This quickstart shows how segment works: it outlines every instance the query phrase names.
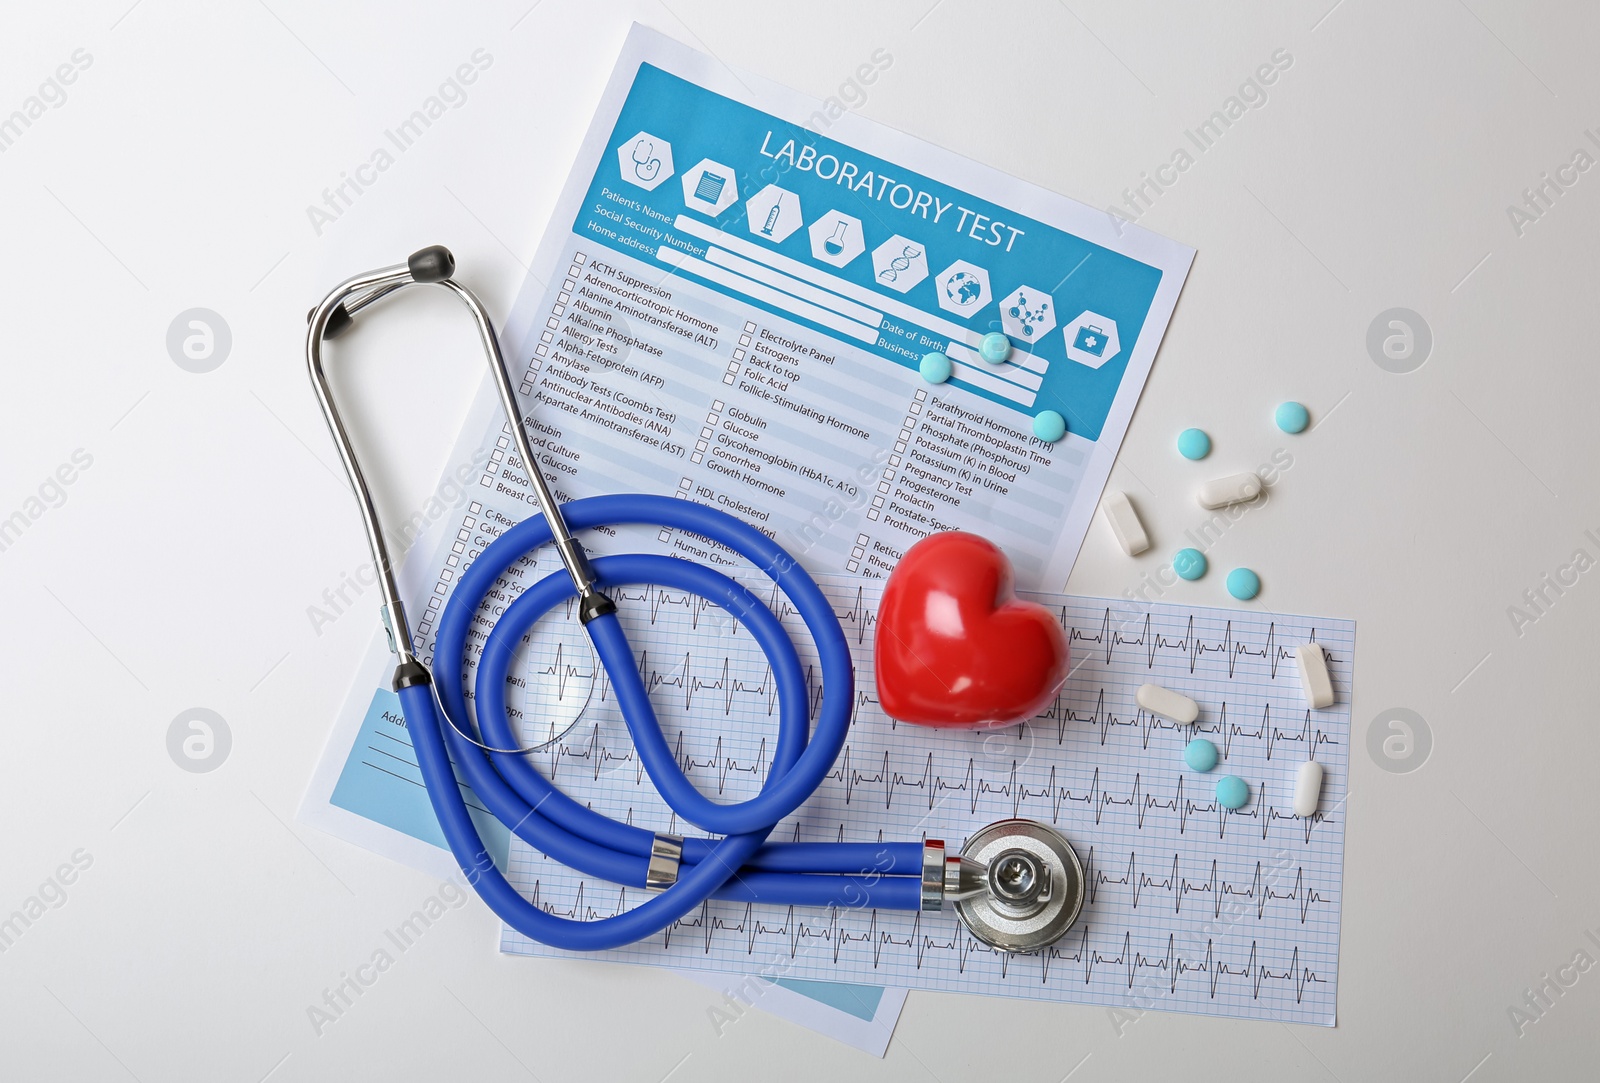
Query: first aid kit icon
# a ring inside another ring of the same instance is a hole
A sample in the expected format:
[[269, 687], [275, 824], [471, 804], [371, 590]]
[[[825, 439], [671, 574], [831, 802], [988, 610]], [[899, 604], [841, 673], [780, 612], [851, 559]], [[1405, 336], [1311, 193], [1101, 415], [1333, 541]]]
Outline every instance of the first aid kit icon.
[[1068, 359], [1091, 368], [1098, 369], [1118, 356], [1121, 350], [1116, 322], [1108, 317], [1092, 311], [1084, 311], [1075, 319], [1065, 324], [1065, 346]]
[[1093, 324], [1082, 324], [1077, 329], [1074, 342], [1074, 347], [1099, 358], [1104, 354], [1106, 343], [1106, 336], [1104, 331], [1099, 327]]

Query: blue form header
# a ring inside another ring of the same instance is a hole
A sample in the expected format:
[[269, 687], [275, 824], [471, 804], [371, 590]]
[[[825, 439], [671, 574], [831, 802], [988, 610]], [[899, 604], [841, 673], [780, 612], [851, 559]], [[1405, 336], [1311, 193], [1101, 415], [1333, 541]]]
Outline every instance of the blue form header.
[[[636, 76], [573, 228], [576, 234], [679, 274], [693, 276], [746, 302], [913, 369], [928, 350], [947, 351], [957, 363], [954, 383], [1026, 415], [1053, 408], [1067, 419], [1072, 434], [1097, 440], [1161, 279], [1160, 269], [735, 101], [644, 63]], [[1015, 346], [1011, 362], [996, 366], [980, 360], [973, 346], [989, 331], [1005, 332]]]

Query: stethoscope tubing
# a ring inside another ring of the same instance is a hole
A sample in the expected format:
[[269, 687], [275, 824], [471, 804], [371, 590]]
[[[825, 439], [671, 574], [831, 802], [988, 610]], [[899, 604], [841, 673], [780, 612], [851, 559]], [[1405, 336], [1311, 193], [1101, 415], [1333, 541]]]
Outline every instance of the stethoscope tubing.
[[[777, 617], [746, 588], [712, 568], [667, 556], [640, 554], [597, 557], [592, 562], [598, 584], [611, 587], [643, 583], [694, 593], [724, 608], [750, 632], [767, 656], [778, 695], [779, 730], [765, 784], [755, 798], [722, 804], [700, 794], [678, 765], [652, 706], [624, 630], [614, 612], [597, 616], [585, 626], [604, 668], [642, 765], [661, 795], [683, 820], [721, 839], [685, 838], [677, 883], [629, 910], [595, 921], [563, 918], [527, 902], [496, 869], [467, 807], [451, 761], [486, 809], [532, 847], [584, 875], [644, 889], [655, 833], [599, 814], [566, 795], [519, 754], [485, 752], [464, 735], [474, 732], [462, 683], [468, 639], [483, 598], [509, 567], [553, 538], [544, 516], [534, 515], [499, 536], [467, 567], [443, 609], [435, 645], [434, 684], [403, 687], [399, 695], [432, 805], [458, 864], [499, 917], [531, 939], [570, 950], [598, 950], [640, 941], [670, 926], [710, 898], [781, 905], [918, 910], [923, 843], [766, 843], [769, 833], [821, 785], [842, 749], [855, 708], [853, 662], [847, 641], [830, 604], [810, 576], [775, 541], [725, 512], [689, 501], [644, 494], [615, 494], [570, 501], [560, 509], [569, 528], [639, 524], [686, 530], [729, 546], [775, 580], [814, 638], [820, 661], [822, 696], [814, 729], [810, 726], [808, 688], [800, 658]], [[500, 615], [483, 644], [473, 691], [483, 743], [508, 749], [519, 745], [505, 705], [506, 676], [515, 650], [539, 617], [574, 597], [571, 579], [562, 570], [533, 583]]]

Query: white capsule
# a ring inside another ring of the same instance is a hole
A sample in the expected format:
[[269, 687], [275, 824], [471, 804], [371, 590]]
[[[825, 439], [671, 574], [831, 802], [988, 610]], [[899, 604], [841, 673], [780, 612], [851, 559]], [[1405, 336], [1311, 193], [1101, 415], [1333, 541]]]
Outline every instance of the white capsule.
[[1123, 491], [1108, 491], [1101, 503], [1102, 512], [1119, 545], [1128, 556], [1135, 556], [1149, 549], [1148, 536], [1128, 496]]
[[1253, 500], [1262, 493], [1262, 481], [1255, 473], [1241, 473], [1206, 482], [1197, 492], [1197, 499], [1201, 506], [1208, 509], [1218, 509], [1232, 504]]
[[1293, 813], [1300, 817], [1310, 817], [1317, 811], [1324, 772], [1320, 762], [1309, 760], [1301, 764], [1297, 773], [1293, 801]]
[[1195, 701], [1181, 694], [1157, 685], [1148, 683], [1140, 686], [1136, 693], [1136, 701], [1140, 707], [1149, 712], [1182, 724], [1192, 723], [1198, 717], [1199, 707]]
[[1305, 701], [1313, 708], [1325, 708], [1333, 704], [1335, 696], [1323, 649], [1317, 643], [1309, 643], [1295, 648], [1295, 656]]

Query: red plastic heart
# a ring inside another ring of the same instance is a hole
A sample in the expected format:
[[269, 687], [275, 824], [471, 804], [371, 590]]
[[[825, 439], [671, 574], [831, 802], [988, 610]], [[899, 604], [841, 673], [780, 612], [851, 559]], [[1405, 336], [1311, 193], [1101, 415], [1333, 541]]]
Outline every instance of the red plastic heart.
[[1014, 598], [1012, 567], [1000, 548], [978, 535], [955, 531], [930, 535], [910, 548], [891, 572], [880, 603], [875, 638], [875, 672], [880, 705], [888, 716], [909, 723], [946, 728], [986, 728], [1010, 725], [1035, 716], [1049, 704], [1064, 682], [1068, 671], [1068, 641], [1059, 623], [1046, 607]]

